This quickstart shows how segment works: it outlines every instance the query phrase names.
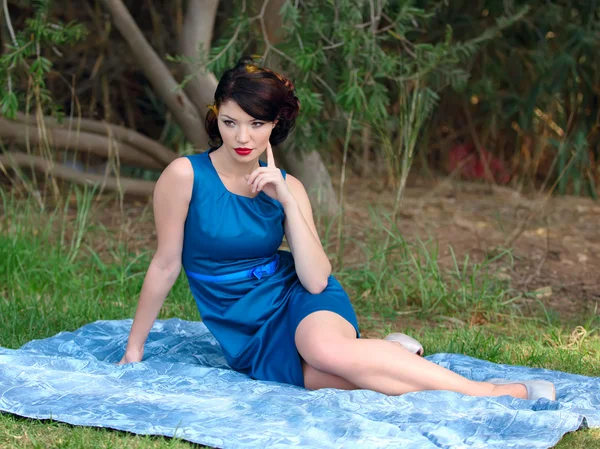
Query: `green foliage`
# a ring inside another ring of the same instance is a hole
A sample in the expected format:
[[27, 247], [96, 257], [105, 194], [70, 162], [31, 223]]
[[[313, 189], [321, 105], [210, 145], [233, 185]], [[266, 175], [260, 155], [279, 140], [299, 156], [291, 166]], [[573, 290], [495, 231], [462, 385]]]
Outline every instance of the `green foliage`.
[[[1, 347], [18, 347], [34, 336], [47, 337], [66, 329], [73, 329], [98, 319], [119, 319], [133, 316], [145, 274], [152, 256], [150, 249], [134, 253], [128, 247], [129, 242], [120, 240], [114, 233], [102, 226], [96, 214], [108, 205], [98, 204], [99, 199], [91, 189], [76, 188], [72, 193], [77, 204], [66, 202], [44, 210], [31, 198], [23, 202], [0, 187], [0, 208], [3, 212], [3, 219], [0, 225], [0, 315], [9, 326], [4, 326], [0, 333]], [[176, 316], [187, 319], [198, 319], [198, 314], [183, 273], [162, 309], [161, 319]]]
[[[296, 134], [290, 149], [322, 149], [326, 158], [332, 145], [343, 142], [350, 114], [352, 121], [349, 154], [363, 150], [356, 137], [363, 127], [375, 128], [373, 147], [378, 152], [382, 144], [391, 143], [393, 152], [404, 154], [398, 115], [405, 96], [417, 89], [424, 92], [426, 120], [412, 133], [418, 137], [414, 151], [429, 151], [422, 142], [423, 131], [434, 137], [440, 124], [471, 140], [463, 114], [465, 106], [478, 118], [477, 131], [486, 149], [516, 160], [526, 138], [538, 138], [529, 151], [549, 152], [555, 158], [553, 178], [560, 192], [596, 195], [596, 185], [600, 177], [600, 125], [598, 121], [600, 71], [596, 62], [600, 49], [600, 4], [596, 2], [569, 2], [477, 0], [394, 0], [284, 1], [281, 10], [284, 24], [281, 43], [266, 40], [262, 13], [272, 14], [273, 1], [261, 12], [262, 2], [231, 0], [230, 15], [217, 28], [223, 32], [214, 41], [210, 51], [192, 59], [180, 56], [168, 56], [169, 61], [194, 64], [219, 76], [243, 54], [254, 54], [267, 66], [282, 70], [294, 80], [302, 107]], [[50, 15], [50, 0], [22, 1], [33, 7], [33, 16], [20, 22], [16, 35], [7, 27], [10, 41], [0, 59], [0, 114], [9, 116], [33, 99], [54, 114], [62, 107], [53, 103], [46, 82], [61, 54], [59, 48], [82, 39], [87, 34], [83, 25], [63, 23]], [[192, 74], [185, 77], [182, 86], [192, 78]], [[527, 167], [538, 167], [538, 163], [528, 163]], [[496, 148], [499, 139], [505, 146]], [[523, 176], [536, 174], [519, 172]]]
[[[366, 259], [355, 266], [346, 267], [337, 274], [344, 286], [349, 289], [357, 307], [364, 314], [378, 313], [385, 319], [393, 318], [399, 311], [413, 314], [420, 318], [436, 319], [441, 316], [466, 317], [479, 312], [492, 321], [501, 313], [519, 313], [519, 307], [514, 305], [520, 300], [520, 294], [498, 279], [493, 274], [498, 264], [511, 265], [511, 254], [507, 250], [478, 264], [466, 257], [459, 261], [450, 247], [453, 265], [449, 268], [440, 263], [440, 252], [434, 242], [409, 242], [403, 236], [398, 226], [387, 211], [372, 209], [368, 240], [360, 243]], [[384, 239], [389, 240], [389, 244], [381, 245]]]
[[[378, 10], [374, 2], [344, 0], [333, 2], [308, 0], [301, 2], [286, 1], [281, 9], [285, 27], [283, 41], [275, 44], [266, 40], [258, 16], [250, 17], [245, 10], [246, 2], [236, 2], [237, 8], [226, 27], [231, 33], [220, 37], [203, 61], [218, 76], [242, 55], [251, 52], [260, 53], [267, 67], [273, 63], [294, 80], [303, 109], [298, 122], [298, 140], [303, 148], [327, 148], [331, 143], [331, 136], [344, 136], [349, 114], [353, 113], [353, 120], [357, 125], [353, 132], [367, 125], [386, 131], [388, 140], [394, 141], [392, 134], [398, 132], [396, 115], [393, 111], [404, 101], [403, 96], [416, 88], [423, 92], [425, 116], [430, 115], [438, 101], [438, 93], [448, 86], [464, 90], [468, 79], [468, 72], [464, 67], [464, 61], [474, 55], [482, 44], [493, 38], [499, 32], [523, 17], [527, 9], [500, 17], [495, 25], [461, 42], [455, 42], [452, 26], [444, 27], [444, 35], [438, 39], [426, 40], [432, 21], [443, 8], [443, 2], [430, 2], [434, 5], [419, 5], [414, 1], [376, 2], [382, 9]], [[393, 151], [402, 152], [403, 148], [395, 147]]]
[[[503, 2], [490, 0], [478, 1], [475, 7], [472, 1], [459, 1], [448, 2], [443, 14], [436, 17], [434, 29], [451, 26], [456, 39], [467, 39], [475, 33], [492, 37], [475, 52], [465, 52], [465, 60], [470, 68], [470, 80], [465, 90], [460, 92], [463, 98], [477, 98], [474, 114], [486, 118], [483, 127], [491, 130], [492, 139], [502, 134], [512, 140], [515, 148], [520, 148], [524, 138], [542, 139], [541, 145], [542, 151], [549, 151], [554, 159], [554, 178], [559, 182], [559, 192], [596, 195], [594, 174], [590, 172], [593, 162], [600, 160], [600, 146], [590, 138], [599, 125], [597, 115], [600, 103], [597, 87], [600, 80], [597, 57], [600, 51], [600, 5], [596, 2], [569, 2], [521, 1]], [[512, 26], [509, 33], [492, 36], [488, 28], [494, 17], [511, 8], [515, 9], [527, 5], [525, 19]], [[438, 114], [447, 114], [449, 110], [443, 109]]]
[[562, 141], [555, 139], [549, 139], [549, 143], [556, 149], [557, 155], [555, 160], [556, 170], [558, 174], [557, 191], [561, 194], [567, 193], [567, 187], [570, 184], [575, 195], [588, 195], [594, 199], [598, 199], [598, 196], [595, 181], [591, 169], [590, 153], [588, 149], [589, 146], [585, 135], [580, 128], [573, 135]]
[[[475, 113], [483, 118], [493, 137], [506, 133], [518, 149], [522, 134], [540, 134], [540, 111], [544, 111], [572, 142], [575, 135], [588, 135], [598, 128], [596, 112], [600, 106], [599, 96], [594, 88], [600, 80], [594, 57], [600, 49], [600, 22], [597, 18], [600, 8], [596, 3], [579, 4], [488, 0], [476, 2], [412, 1], [379, 2], [357, 1], [322, 2], [315, 0], [299, 2], [286, 1], [281, 10], [286, 27], [283, 41], [276, 44], [266, 41], [258, 16], [250, 17], [244, 9], [246, 3], [240, 1], [227, 29], [233, 31], [221, 37], [205, 60], [218, 75], [248, 51], [261, 53], [267, 65], [273, 62], [293, 79], [307, 105], [298, 121], [299, 139], [302, 148], [327, 148], [333, 136], [344, 137], [348, 115], [353, 114], [354, 132], [365, 126], [388, 131], [383, 140], [397, 142], [398, 118], [395, 112], [415, 86], [427, 93], [426, 115], [434, 114], [434, 123], [453, 121], [457, 110], [474, 98], [477, 104]], [[586, 192], [595, 196], [595, 175], [583, 162], [589, 149], [580, 141], [577, 163], [569, 170], [562, 172], [561, 191]], [[600, 158], [599, 148], [592, 148], [593, 155], [587, 154], [589, 165]], [[449, 108], [436, 108], [440, 98], [450, 99]], [[403, 153], [407, 149], [394, 144], [393, 151]], [[320, 101], [315, 102], [309, 93], [318, 94]], [[559, 171], [563, 161], [554, 165]], [[467, 127], [464, 121], [456, 126]]]
[[[72, 44], [84, 38], [86, 34], [86, 29], [82, 24], [72, 23], [65, 24], [49, 16], [50, 0], [34, 0], [30, 3], [34, 9], [34, 16], [25, 20], [25, 26], [16, 32], [9, 26], [10, 41], [5, 52], [0, 58], [0, 111], [3, 116], [14, 118], [19, 106], [30, 102], [27, 96], [31, 96], [43, 110], [47, 110], [59, 116], [60, 108], [52, 99], [52, 94], [47, 88], [46, 79], [53, 67], [49, 51], [61, 54], [57, 47]], [[10, 24], [10, 18], [5, 18]]]

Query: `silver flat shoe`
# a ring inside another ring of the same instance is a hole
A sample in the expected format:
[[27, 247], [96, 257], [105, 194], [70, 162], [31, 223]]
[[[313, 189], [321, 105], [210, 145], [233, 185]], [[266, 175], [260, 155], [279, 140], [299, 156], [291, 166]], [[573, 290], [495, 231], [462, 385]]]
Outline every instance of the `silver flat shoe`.
[[556, 392], [554, 384], [552, 382], [544, 380], [517, 380], [497, 379], [496, 378], [485, 381], [496, 385], [519, 384], [526, 386], [527, 392], [527, 400], [536, 400], [542, 398], [554, 401], [556, 400]]
[[415, 339], [405, 334], [401, 333], [393, 333], [386, 336], [383, 340], [399, 343], [406, 349], [411, 352], [420, 356], [424, 356], [424, 350], [422, 345]]

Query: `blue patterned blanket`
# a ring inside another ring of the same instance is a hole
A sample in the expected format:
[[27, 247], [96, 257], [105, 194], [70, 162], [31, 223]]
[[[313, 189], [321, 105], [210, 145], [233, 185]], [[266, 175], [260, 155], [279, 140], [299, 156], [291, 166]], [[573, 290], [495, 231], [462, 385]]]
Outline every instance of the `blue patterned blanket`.
[[143, 434], [174, 436], [205, 445], [223, 448], [361, 448], [420, 448], [524, 448], [531, 449], [552, 447], [566, 433], [585, 426], [600, 427], [600, 379], [547, 370], [496, 364], [457, 354], [435, 354], [427, 359], [475, 380], [499, 377], [520, 379], [545, 378], [556, 382], [557, 401], [526, 401], [508, 397], [479, 398], [441, 391], [421, 392], [392, 397], [366, 390], [346, 391], [330, 389], [310, 391], [294, 386], [254, 381], [228, 368], [217, 343], [202, 323], [172, 319], [156, 322], [149, 336], [143, 363], [117, 366], [126, 343], [131, 320], [94, 322], [74, 332], [63, 332], [51, 338], [33, 341], [16, 350], [0, 348], [0, 410], [29, 418], [50, 418], [76, 425], [105, 427]]

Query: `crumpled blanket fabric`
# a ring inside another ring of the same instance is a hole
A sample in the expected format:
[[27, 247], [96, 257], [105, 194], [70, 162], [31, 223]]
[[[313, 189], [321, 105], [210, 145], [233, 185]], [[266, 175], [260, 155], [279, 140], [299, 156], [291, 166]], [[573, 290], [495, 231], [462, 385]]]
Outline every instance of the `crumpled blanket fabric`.
[[600, 427], [600, 379], [554, 371], [518, 366], [500, 365], [458, 354], [436, 354], [426, 358], [474, 380], [483, 380], [495, 377], [519, 379], [545, 378], [556, 383], [557, 401], [539, 400], [535, 402], [506, 397], [491, 398], [471, 397], [444, 391], [417, 392], [394, 397], [366, 390], [345, 391], [332, 389], [314, 391], [283, 384], [255, 381], [229, 368], [216, 341], [202, 323], [171, 319], [156, 321], [148, 338], [143, 363], [119, 366], [114, 364], [122, 358], [132, 320], [97, 321], [72, 332], [62, 332], [48, 339], [31, 341], [18, 350], [0, 348], [0, 410], [29, 418], [51, 419], [77, 425], [105, 427], [141, 434], [173, 436], [193, 442], [220, 448], [370, 448], [428, 449], [433, 448], [548, 448], [556, 444], [564, 434], [582, 427]]

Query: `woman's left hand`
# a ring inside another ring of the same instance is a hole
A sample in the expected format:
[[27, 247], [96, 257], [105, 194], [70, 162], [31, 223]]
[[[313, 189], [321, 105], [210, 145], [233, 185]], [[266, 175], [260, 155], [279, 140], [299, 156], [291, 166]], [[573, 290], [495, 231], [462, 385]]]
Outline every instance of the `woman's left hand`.
[[292, 194], [285, 180], [282, 175], [281, 170], [275, 166], [273, 151], [269, 141], [267, 144], [267, 166], [255, 169], [250, 175], [246, 175], [247, 183], [252, 186], [252, 193], [263, 191], [270, 197], [278, 201], [284, 205], [293, 199]]

